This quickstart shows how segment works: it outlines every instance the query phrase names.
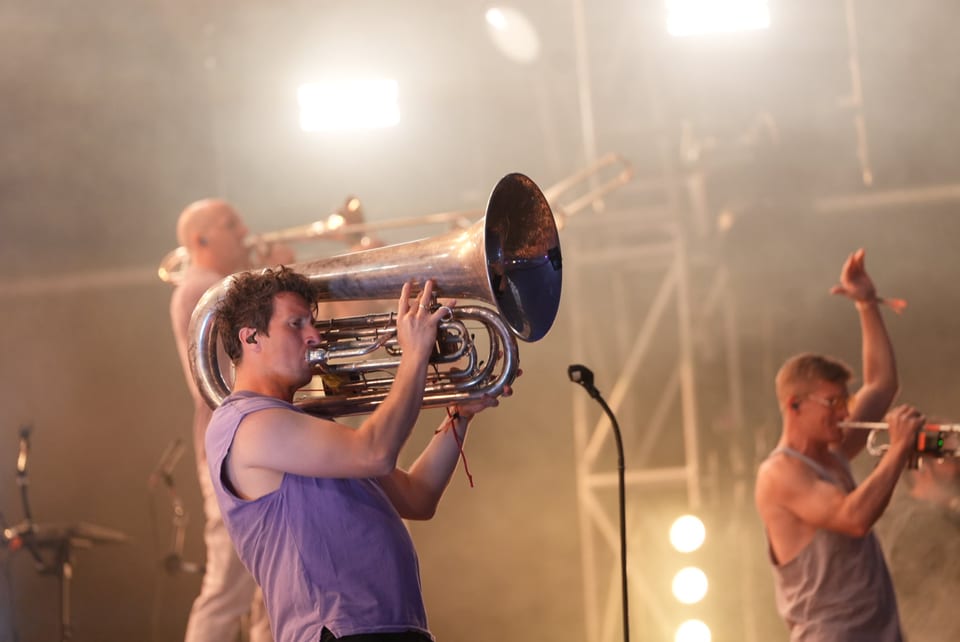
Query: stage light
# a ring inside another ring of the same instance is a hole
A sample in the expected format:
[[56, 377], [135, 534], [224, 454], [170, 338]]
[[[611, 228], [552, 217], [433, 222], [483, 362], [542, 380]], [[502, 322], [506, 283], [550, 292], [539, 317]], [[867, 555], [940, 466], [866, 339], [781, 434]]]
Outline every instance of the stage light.
[[394, 79], [364, 79], [336, 80], [303, 84], [298, 88], [298, 100], [300, 108], [300, 125], [302, 130], [308, 132], [368, 129], [389, 127], [399, 123], [398, 86]]
[[693, 619], [683, 622], [678, 628], [674, 638], [674, 642], [711, 642], [712, 637], [710, 628], [703, 622], [699, 620]]
[[670, 35], [677, 37], [764, 29], [770, 27], [770, 15], [767, 0], [667, 0], [667, 30]]
[[706, 574], [700, 569], [696, 567], [686, 567], [677, 572], [672, 583], [672, 590], [674, 595], [677, 600], [685, 604], [693, 604], [702, 600], [706, 594], [708, 589], [708, 582]]
[[705, 528], [703, 523], [700, 519], [693, 515], [683, 515], [673, 522], [669, 535], [672, 546], [678, 551], [684, 553], [689, 553], [698, 549], [703, 545], [705, 538]]
[[488, 28], [488, 32], [495, 46], [507, 57], [517, 62], [528, 63], [535, 61], [539, 57], [540, 43], [536, 30], [528, 19], [516, 9], [504, 7], [491, 7], [486, 11], [485, 16]]

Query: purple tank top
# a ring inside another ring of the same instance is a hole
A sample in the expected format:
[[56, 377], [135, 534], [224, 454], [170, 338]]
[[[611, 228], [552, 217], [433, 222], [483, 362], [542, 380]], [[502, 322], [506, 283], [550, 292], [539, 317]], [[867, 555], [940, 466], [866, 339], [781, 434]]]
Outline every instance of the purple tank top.
[[[902, 642], [899, 615], [893, 586], [879, 542], [872, 531], [862, 538], [856, 538], [819, 528], [810, 542], [797, 557], [779, 566], [768, 546], [775, 579], [775, 593], [777, 609], [788, 625], [791, 642]], [[850, 492], [856, 487], [851, 480], [838, 480], [816, 461], [795, 450], [783, 447], [775, 450], [770, 454], [782, 453], [800, 460], [812, 468], [821, 478]]]
[[417, 556], [405, 524], [376, 480], [317, 478], [285, 474], [279, 490], [252, 501], [242, 500], [224, 487], [220, 473], [240, 422], [249, 413], [269, 408], [299, 409], [284, 401], [248, 392], [239, 392], [229, 396], [215, 412], [206, 432], [208, 462], [218, 502], [227, 528], [240, 558], [262, 588], [274, 637], [279, 642], [316, 642], [324, 626], [338, 637], [355, 634], [415, 630], [429, 635], [422, 597]]

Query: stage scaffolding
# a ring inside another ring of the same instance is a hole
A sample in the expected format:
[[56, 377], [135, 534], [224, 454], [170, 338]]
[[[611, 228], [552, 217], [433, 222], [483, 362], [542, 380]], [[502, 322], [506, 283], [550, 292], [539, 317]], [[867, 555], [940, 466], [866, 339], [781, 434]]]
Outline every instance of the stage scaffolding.
[[[678, 623], [689, 616], [709, 620], [701, 611], [685, 615], [670, 592], [670, 565], [677, 554], [657, 549], [667, 542], [670, 521], [686, 511], [701, 514], [714, 508], [722, 494], [725, 512], [752, 508], [746, 473], [727, 482], [729, 462], [741, 456], [704, 444], [704, 438], [727, 432], [734, 450], [744, 424], [735, 309], [727, 270], [702, 247], [693, 249], [683, 227], [667, 210], [604, 212], [578, 217], [563, 231], [565, 312], [570, 325], [571, 359], [593, 369], [597, 386], [619, 421], [624, 444], [628, 575], [631, 639], [672, 641]], [[616, 453], [612, 428], [601, 408], [585, 394], [572, 395], [572, 412], [587, 641], [612, 642], [622, 640]], [[749, 606], [738, 605], [739, 639], [751, 641]], [[749, 598], [751, 587], [740, 585], [728, 589]], [[707, 519], [709, 538], [716, 535]]]

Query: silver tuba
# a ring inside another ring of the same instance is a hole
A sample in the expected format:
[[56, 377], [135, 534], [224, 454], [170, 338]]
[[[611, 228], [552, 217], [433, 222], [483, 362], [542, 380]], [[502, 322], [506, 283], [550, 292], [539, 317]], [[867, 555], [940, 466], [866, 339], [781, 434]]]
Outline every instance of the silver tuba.
[[[541, 339], [553, 324], [560, 302], [562, 263], [558, 232], [550, 206], [535, 182], [520, 173], [504, 176], [491, 191], [484, 217], [468, 228], [431, 238], [290, 265], [292, 269], [309, 277], [322, 292], [317, 301], [396, 299], [405, 281], [421, 286], [432, 278], [438, 296], [477, 300], [492, 304], [495, 310], [482, 306], [456, 306], [450, 316], [439, 324], [437, 344], [429, 371], [422, 407], [431, 408], [500, 393], [517, 375], [519, 363], [516, 338], [531, 342]], [[384, 313], [316, 322], [322, 342], [307, 355], [321, 384], [306, 386], [295, 394], [294, 403], [312, 415], [337, 416], [372, 412], [389, 392], [400, 356], [393, 313]], [[202, 395], [213, 408], [229, 395], [230, 387], [220, 367], [213, 319], [216, 307], [231, 282], [229, 276], [204, 294], [191, 318], [189, 353], [192, 373]], [[478, 340], [477, 327], [487, 330]]]

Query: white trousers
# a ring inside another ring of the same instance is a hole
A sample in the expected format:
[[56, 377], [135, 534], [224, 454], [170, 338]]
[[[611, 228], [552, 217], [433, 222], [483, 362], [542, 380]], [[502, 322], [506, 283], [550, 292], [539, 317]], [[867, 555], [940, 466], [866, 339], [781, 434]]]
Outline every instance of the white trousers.
[[260, 589], [238, 557], [221, 516], [207, 468], [203, 465], [198, 472], [203, 499], [205, 518], [204, 540], [206, 547], [206, 559], [200, 594], [194, 602], [188, 619], [185, 642], [236, 642], [241, 631], [241, 621], [249, 622], [244, 628], [250, 642], [272, 642], [269, 622]]

